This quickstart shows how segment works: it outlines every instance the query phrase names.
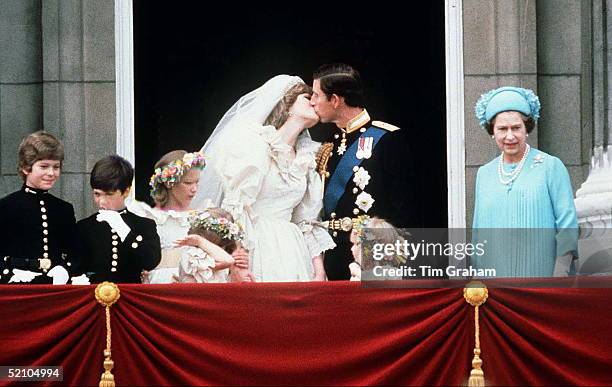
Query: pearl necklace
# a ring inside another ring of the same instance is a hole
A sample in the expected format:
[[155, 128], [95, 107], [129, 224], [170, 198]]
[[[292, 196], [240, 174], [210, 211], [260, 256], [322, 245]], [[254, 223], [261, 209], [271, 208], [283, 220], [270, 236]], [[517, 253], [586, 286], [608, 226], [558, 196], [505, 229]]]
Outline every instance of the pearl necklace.
[[[501, 154], [498, 165], [498, 174], [500, 182], [504, 185], [509, 185], [515, 180], [516, 180], [523, 168], [526, 161], [527, 156], [530, 150], [529, 144], [526, 144], [526, 148], [522, 157], [517, 166], [515, 170], [509, 173], [505, 172], [503, 167], [503, 163], [504, 153]], [[504, 180], [503, 175], [511, 177], [507, 180]]]

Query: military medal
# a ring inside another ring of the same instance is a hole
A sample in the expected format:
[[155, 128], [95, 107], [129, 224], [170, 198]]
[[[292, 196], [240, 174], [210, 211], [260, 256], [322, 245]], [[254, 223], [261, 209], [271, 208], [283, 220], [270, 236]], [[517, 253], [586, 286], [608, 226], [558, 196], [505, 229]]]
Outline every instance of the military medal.
[[361, 137], [358, 141], [358, 149], [357, 147], [356, 155], [357, 159], [369, 159], [372, 155], [373, 141], [373, 137]]

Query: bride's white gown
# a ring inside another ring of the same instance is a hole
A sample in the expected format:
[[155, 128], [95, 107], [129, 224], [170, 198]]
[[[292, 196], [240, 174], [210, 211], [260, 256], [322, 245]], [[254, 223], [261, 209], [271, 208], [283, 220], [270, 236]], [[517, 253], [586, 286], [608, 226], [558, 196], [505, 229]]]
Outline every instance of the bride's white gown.
[[306, 130], [299, 136], [296, 146], [296, 154], [293, 158], [290, 146], [283, 142], [275, 128], [271, 126], [257, 126], [245, 132], [245, 138], [235, 139], [232, 145], [224, 149], [223, 161], [215, 164], [224, 181], [226, 195], [221, 206], [230, 212], [245, 228], [246, 237], [245, 244], [251, 255], [251, 269], [257, 281], [265, 282], [284, 281], [308, 281], [313, 279], [314, 273], [312, 258], [336, 246], [327, 230], [319, 224], [322, 201], [322, 183], [316, 171], [315, 155], [320, 145], [312, 140]]

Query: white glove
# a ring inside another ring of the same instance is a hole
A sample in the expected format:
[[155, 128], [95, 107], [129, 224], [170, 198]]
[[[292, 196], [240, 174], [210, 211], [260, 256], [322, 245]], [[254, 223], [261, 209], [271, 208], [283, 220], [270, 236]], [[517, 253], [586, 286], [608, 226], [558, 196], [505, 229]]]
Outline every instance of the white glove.
[[352, 262], [353, 263], [349, 264], [349, 268], [351, 275], [350, 281], [360, 281], [361, 279], [361, 265], [360, 267], [358, 263]]
[[125, 222], [117, 211], [107, 210], [100, 210], [95, 219], [99, 222], [107, 222], [110, 226], [119, 236], [122, 242], [123, 242], [129, 233], [130, 233], [131, 229]]
[[26, 283], [30, 282], [37, 276], [41, 275], [41, 273], [38, 273], [30, 271], [17, 269], [13, 269], [13, 275], [9, 281], [9, 283], [11, 283], [26, 282]]
[[82, 274], [82, 275], [74, 277], [71, 277], [71, 284], [74, 285], [90, 285], [90, 282], [88, 277], [84, 274]]
[[553, 273], [553, 277], [565, 277], [569, 275], [570, 267], [574, 256], [570, 253], [562, 256], [556, 257], [556, 259]]
[[48, 271], [47, 276], [53, 278], [53, 285], [62, 285], [67, 284], [69, 279], [69, 275], [67, 271], [64, 267], [60, 265], [56, 265]]

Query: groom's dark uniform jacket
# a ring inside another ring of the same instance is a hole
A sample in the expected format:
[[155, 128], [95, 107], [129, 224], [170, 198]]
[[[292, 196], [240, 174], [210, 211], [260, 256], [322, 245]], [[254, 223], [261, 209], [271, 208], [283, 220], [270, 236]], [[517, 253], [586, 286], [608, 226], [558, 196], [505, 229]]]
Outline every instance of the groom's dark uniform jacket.
[[[349, 122], [344, 130], [346, 140], [344, 142], [342, 133], [337, 133], [331, 136], [328, 142], [324, 143], [317, 157], [319, 173], [325, 177], [324, 208], [323, 220], [330, 220], [333, 224], [330, 231], [337, 246], [333, 250], [325, 252], [324, 266], [329, 280], [341, 280], [351, 278], [348, 266], [353, 260], [351, 251], [350, 230], [342, 230], [340, 224], [343, 218], [353, 219], [361, 215], [375, 216], [386, 220], [396, 227], [417, 227], [421, 224], [417, 218], [415, 209], [417, 205], [413, 199], [413, 190], [416, 189], [408, 145], [398, 127], [378, 121], [372, 121], [365, 110]], [[354, 180], [355, 174], [361, 166], [371, 178], [362, 190]], [[369, 198], [364, 193], [370, 195], [373, 201], [368, 209]], [[364, 202], [356, 204], [358, 197], [363, 198]], [[339, 153], [345, 143], [346, 151]]]

